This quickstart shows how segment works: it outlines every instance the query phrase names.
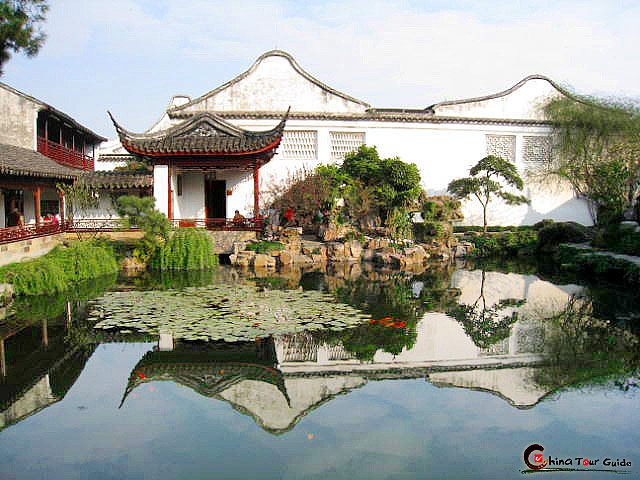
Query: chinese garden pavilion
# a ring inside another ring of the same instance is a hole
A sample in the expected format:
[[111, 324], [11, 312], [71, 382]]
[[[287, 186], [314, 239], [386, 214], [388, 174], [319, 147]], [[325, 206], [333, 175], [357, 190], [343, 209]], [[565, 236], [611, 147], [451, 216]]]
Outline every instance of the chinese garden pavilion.
[[132, 133], [121, 127], [110, 114], [122, 145], [129, 153], [139, 157], [153, 166], [154, 174], [154, 193], [157, 208], [171, 219], [178, 219], [186, 225], [197, 219], [207, 219], [207, 226], [217, 223], [213, 219], [221, 220], [230, 217], [226, 198], [234, 192], [220, 179], [231, 172], [244, 182], [253, 176], [253, 219], [259, 219], [259, 168], [271, 160], [282, 139], [285, 123], [289, 112], [287, 111], [277, 126], [267, 131], [250, 131], [236, 126], [210, 112], [201, 112], [185, 121], [166, 129], [144, 133]]

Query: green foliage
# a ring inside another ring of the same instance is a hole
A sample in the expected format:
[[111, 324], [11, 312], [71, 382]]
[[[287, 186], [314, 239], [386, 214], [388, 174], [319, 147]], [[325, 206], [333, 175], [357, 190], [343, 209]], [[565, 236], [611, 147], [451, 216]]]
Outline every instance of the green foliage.
[[118, 197], [116, 207], [119, 215], [128, 221], [129, 226], [135, 226], [149, 235], [161, 237], [162, 239], [166, 240], [172, 227], [169, 219], [159, 211], [154, 208], [155, 204], [155, 198], [150, 196], [144, 197], [128, 196]]
[[439, 239], [448, 238], [452, 232], [452, 228], [450, 223], [445, 221], [426, 221], [422, 223], [417, 223], [413, 225], [414, 235], [416, 240], [422, 242], [427, 241], [434, 238]]
[[608, 280], [615, 283], [640, 284], [640, 265], [626, 260], [592, 252], [588, 250], [580, 249], [565, 245], [560, 245], [556, 257], [565, 269], [587, 275], [596, 275], [600, 278]]
[[[347, 155], [342, 166], [328, 165], [320, 165], [313, 171], [302, 170], [289, 175], [289, 178], [280, 185], [271, 185], [268, 194], [271, 198], [272, 206], [281, 210], [292, 208], [296, 213], [296, 220], [299, 226], [307, 227], [318, 223], [318, 210], [325, 214], [324, 220], [340, 224], [352, 223], [364, 230], [387, 219], [392, 211], [403, 209], [407, 211], [414, 206], [422, 191], [418, 169], [415, 164], [407, 164], [396, 158], [381, 159], [375, 147], [368, 147], [363, 145], [356, 151]], [[404, 222], [394, 218], [391, 227], [394, 231], [405, 228]], [[344, 206], [339, 208], [337, 199], [344, 199]]]
[[502, 315], [503, 310], [522, 306], [527, 300], [503, 299], [488, 307], [484, 295], [485, 273], [483, 269], [479, 298], [472, 305], [462, 304], [457, 304], [447, 311], [447, 315], [451, 316], [461, 323], [466, 333], [479, 348], [486, 348], [510, 336], [511, 327], [517, 319], [518, 313], [515, 311]]
[[601, 230], [592, 243], [595, 246], [603, 248], [610, 251], [629, 255], [640, 256], [640, 234], [625, 226], [618, 224], [613, 224]]
[[389, 236], [394, 240], [413, 239], [413, 225], [410, 214], [405, 208], [393, 208], [389, 213], [386, 222], [389, 232]]
[[502, 182], [518, 190], [523, 190], [523, 181], [517, 172], [515, 165], [508, 161], [496, 156], [489, 155], [478, 162], [469, 172], [471, 176], [454, 180], [449, 183], [447, 190], [455, 197], [460, 200], [467, 199], [473, 196], [479, 201], [483, 208], [484, 231], [486, 234], [487, 220], [487, 206], [493, 197], [500, 197], [509, 205], [516, 205], [530, 202], [526, 197], [513, 194], [503, 189]]
[[592, 98], [573, 96], [552, 99], [545, 104], [544, 111], [553, 124], [556, 141], [555, 154], [550, 163], [532, 171], [532, 175], [546, 181], [557, 179], [569, 182], [577, 194], [587, 199], [595, 210], [597, 223], [602, 226], [618, 221], [625, 210], [632, 206], [639, 192], [640, 184], [640, 110], [633, 104]]
[[545, 347], [547, 351], [547, 361], [544, 366], [535, 369], [534, 380], [538, 385], [548, 389], [569, 388], [578, 388], [590, 385], [614, 382], [625, 391], [625, 379], [630, 375], [637, 374], [640, 367], [639, 342], [638, 336], [629, 330], [617, 327], [609, 321], [603, 320], [595, 316], [592, 302], [585, 298], [572, 296], [568, 301], [566, 306], [559, 312], [548, 318], [543, 319], [546, 325], [545, 332]]
[[[499, 232], [514, 231], [537, 230], [536, 226], [523, 225], [519, 226], [487, 226], [487, 232]], [[453, 226], [453, 233], [479, 232], [483, 232], [484, 229], [483, 226]]]
[[117, 212], [124, 220], [126, 227], [136, 227], [146, 233], [139, 241], [133, 251], [133, 255], [145, 264], [149, 262], [160, 246], [162, 241], [166, 242], [172, 229], [171, 221], [162, 213], [154, 208], [155, 202], [155, 197], [148, 197], [122, 196], [117, 199], [116, 206]]
[[86, 182], [80, 177], [74, 184], [56, 184], [57, 189], [64, 195], [65, 199], [67, 219], [73, 220], [76, 215], [87, 216], [88, 211], [99, 208], [99, 195], [97, 190], [92, 186]]
[[67, 302], [86, 301], [97, 297], [114, 287], [118, 274], [114, 272], [109, 274], [100, 276], [79, 282], [74, 282], [71, 287], [57, 294], [43, 295], [24, 295], [16, 297], [11, 306], [11, 311], [18, 322], [30, 323], [47, 319], [53, 319], [65, 313]]
[[353, 179], [358, 180], [367, 186], [374, 187], [377, 200], [382, 206], [383, 210], [387, 211], [395, 207], [407, 207], [418, 198], [421, 192], [419, 171], [416, 165], [403, 162], [397, 157], [385, 159], [380, 159], [376, 147], [369, 147], [362, 145], [358, 150], [345, 156], [341, 170]]
[[4, 64], [11, 56], [10, 51], [17, 52], [23, 51], [29, 57], [36, 55], [42, 46], [46, 37], [44, 33], [38, 29], [38, 24], [44, 21], [49, 7], [47, 0], [1, 0], [0, 5], [0, 76], [3, 72], [2, 69]]
[[532, 252], [536, 245], [537, 241], [537, 235], [535, 231], [529, 230], [521, 230], [521, 231], [492, 234], [486, 234], [479, 236], [470, 238], [469, 241], [473, 243], [475, 247], [473, 252], [473, 256], [484, 257], [512, 256]]
[[265, 254], [274, 251], [279, 251], [284, 248], [284, 244], [280, 242], [262, 240], [258, 242], [253, 242], [246, 245], [245, 249], [247, 250], [254, 251], [259, 254]]
[[44, 256], [25, 262], [13, 264], [0, 268], [0, 281], [12, 284], [16, 295], [33, 295], [52, 294], [62, 292], [71, 288], [80, 282], [104, 275], [111, 274], [118, 271], [118, 266], [112, 250], [92, 241], [70, 243], [67, 247], [59, 246]]
[[[345, 349], [355, 354], [357, 358], [363, 361], [371, 361], [378, 349], [394, 354], [398, 354], [414, 345], [417, 337], [416, 326], [425, 313], [431, 311], [443, 311], [455, 304], [455, 299], [460, 292], [449, 288], [450, 271], [434, 269], [427, 274], [411, 278], [398, 275], [384, 281], [375, 281], [362, 277], [352, 281], [347, 281], [335, 290], [335, 294], [339, 301], [349, 304], [370, 314], [375, 322], [362, 324], [358, 327], [338, 332], [326, 332], [324, 340], [330, 343], [341, 343]], [[376, 320], [390, 318], [397, 322], [405, 322], [405, 326], [401, 328], [386, 326]], [[420, 282], [424, 285], [419, 294], [414, 294], [414, 282]]]
[[538, 244], [537, 249], [540, 251], [549, 251], [555, 249], [560, 243], [581, 243], [587, 241], [586, 228], [583, 226], [573, 222], [561, 222], [549, 224], [540, 229], [538, 233]]
[[421, 210], [422, 218], [426, 221], [430, 220], [443, 221], [461, 220], [463, 217], [460, 212], [461, 202], [458, 200], [448, 196], [438, 196], [426, 197], [426, 195], [421, 198]]
[[334, 196], [340, 188], [333, 183], [339, 181], [334, 177], [335, 170], [325, 166], [322, 174], [304, 169], [292, 173], [281, 183], [270, 183], [268, 193], [271, 199], [271, 206], [281, 212], [280, 219], [284, 222], [284, 212], [290, 207], [295, 213], [294, 220], [297, 225], [308, 228], [317, 223], [317, 212], [332, 206], [335, 200]]
[[210, 236], [206, 230], [202, 230], [189, 228], [177, 229], [172, 236], [159, 248], [157, 249], [151, 262], [152, 268], [158, 270], [198, 270], [209, 269], [218, 264], [218, 256], [213, 253], [213, 242]]
[[500, 312], [509, 307], [517, 307], [524, 304], [526, 300], [504, 299], [499, 302], [489, 307], [478, 309], [476, 305], [469, 305], [461, 304], [448, 311], [447, 314], [451, 316], [461, 323], [466, 334], [473, 340], [474, 344], [480, 348], [487, 348], [508, 337], [511, 331], [511, 327], [517, 319], [517, 313], [515, 312], [500, 317]]

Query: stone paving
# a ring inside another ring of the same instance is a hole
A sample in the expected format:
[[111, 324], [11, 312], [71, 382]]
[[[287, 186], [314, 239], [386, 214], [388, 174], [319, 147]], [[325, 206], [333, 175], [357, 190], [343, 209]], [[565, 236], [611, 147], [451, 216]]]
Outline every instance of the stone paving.
[[579, 249], [589, 251], [593, 254], [598, 255], [608, 256], [619, 259], [625, 260], [632, 263], [640, 265], [640, 257], [612, 252], [608, 251], [598, 250], [593, 247], [588, 243], [579, 243], [581, 244], [569, 243], [568, 246]]

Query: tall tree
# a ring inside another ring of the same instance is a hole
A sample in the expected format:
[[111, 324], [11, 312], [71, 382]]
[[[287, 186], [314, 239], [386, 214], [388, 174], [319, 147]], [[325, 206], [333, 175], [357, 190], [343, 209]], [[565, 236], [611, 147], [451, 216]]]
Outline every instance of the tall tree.
[[43, 44], [46, 36], [40, 29], [38, 24], [44, 21], [49, 7], [47, 0], [0, 0], [0, 76], [3, 72], [3, 65], [11, 56], [11, 51], [16, 52], [22, 51], [29, 57], [36, 55]]
[[552, 158], [548, 162], [529, 172], [531, 176], [546, 181], [560, 179], [569, 182], [577, 194], [589, 201], [594, 221], [602, 225], [616, 222], [622, 218], [624, 212], [632, 207], [640, 192], [640, 109], [631, 102], [612, 101], [585, 97], [571, 96], [550, 99], [544, 106], [545, 115], [552, 122], [555, 139]]
[[515, 165], [508, 161], [496, 156], [489, 155], [478, 162], [469, 172], [471, 176], [454, 180], [449, 183], [448, 190], [453, 196], [460, 200], [467, 199], [474, 195], [483, 207], [484, 232], [487, 233], [487, 206], [493, 197], [501, 197], [508, 205], [516, 205], [530, 202], [526, 197], [505, 191], [501, 182], [519, 190], [523, 190], [523, 181], [517, 172]]

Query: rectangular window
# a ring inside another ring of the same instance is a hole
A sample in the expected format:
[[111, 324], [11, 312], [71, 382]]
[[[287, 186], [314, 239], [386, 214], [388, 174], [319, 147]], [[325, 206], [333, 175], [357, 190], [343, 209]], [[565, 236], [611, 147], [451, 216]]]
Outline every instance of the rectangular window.
[[283, 159], [300, 160], [316, 160], [318, 156], [317, 153], [317, 131], [310, 131], [297, 130], [293, 131], [284, 131], [282, 141], [278, 149], [278, 156]]
[[178, 173], [176, 181], [177, 193], [178, 196], [182, 196], [183, 179], [183, 175]]
[[331, 161], [343, 161], [346, 155], [358, 149], [361, 145], [365, 144], [365, 132], [330, 132], [331, 150]]

